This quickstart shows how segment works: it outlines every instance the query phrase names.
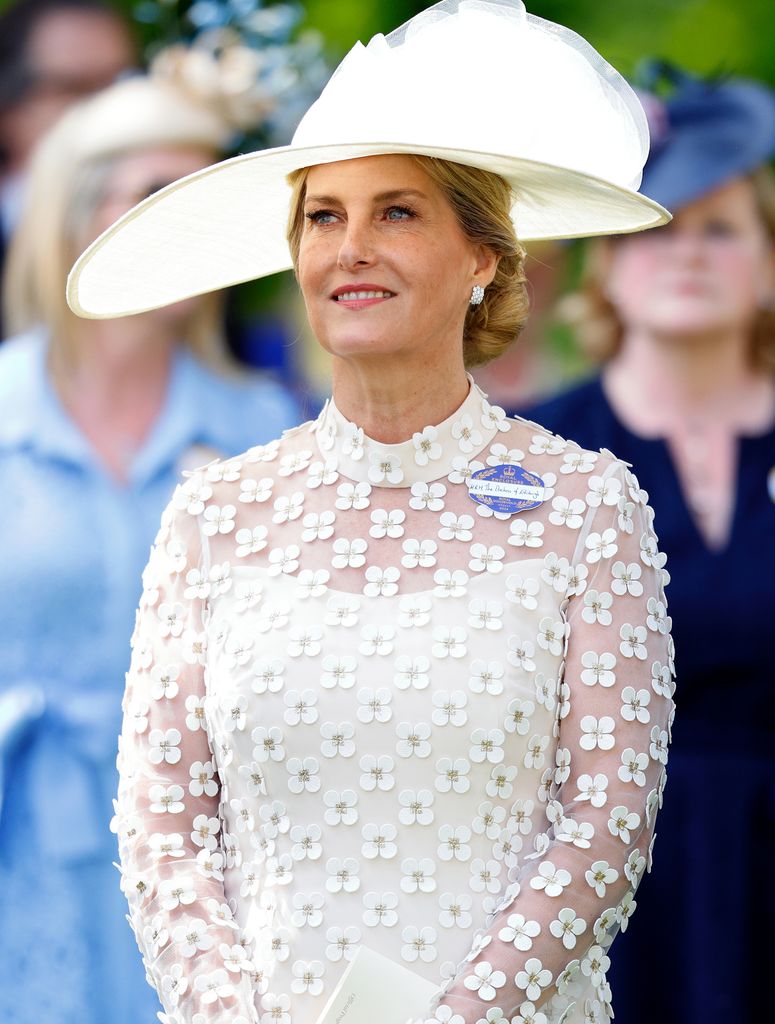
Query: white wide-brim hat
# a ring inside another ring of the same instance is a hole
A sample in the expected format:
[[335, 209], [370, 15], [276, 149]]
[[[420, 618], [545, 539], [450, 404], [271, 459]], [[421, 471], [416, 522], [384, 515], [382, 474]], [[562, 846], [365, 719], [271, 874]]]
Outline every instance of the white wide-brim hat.
[[521, 0], [442, 0], [388, 36], [377, 35], [365, 46], [356, 43], [301, 121], [289, 146], [251, 153], [221, 162], [169, 185], [133, 208], [98, 238], [78, 259], [68, 279], [67, 299], [74, 312], [89, 318], [107, 318], [150, 310], [189, 297], [288, 269], [293, 265], [285, 236], [291, 191], [285, 176], [299, 168], [381, 154], [420, 154], [474, 166], [501, 175], [514, 189], [513, 221], [521, 241], [631, 232], [664, 224], [671, 217], [663, 207], [637, 192], [648, 151], [648, 127], [642, 107], [628, 84], [584, 39], [566, 28], [527, 14]]

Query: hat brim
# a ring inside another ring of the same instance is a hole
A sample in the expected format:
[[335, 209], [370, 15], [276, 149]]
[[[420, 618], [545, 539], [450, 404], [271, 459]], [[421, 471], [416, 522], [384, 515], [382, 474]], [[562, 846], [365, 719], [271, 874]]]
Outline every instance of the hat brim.
[[515, 157], [442, 147], [375, 142], [304, 147], [290, 146], [242, 155], [219, 163], [176, 181], [138, 204], [102, 233], [77, 260], [67, 280], [67, 300], [71, 309], [82, 318], [103, 319], [149, 311], [192, 297], [292, 268], [286, 237], [290, 192], [285, 176], [302, 167], [385, 154], [425, 155], [477, 167], [502, 175], [512, 186], [517, 199], [512, 214], [518, 236], [522, 242], [635, 232], [667, 223], [671, 214], [656, 202], [631, 190], [575, 170]]

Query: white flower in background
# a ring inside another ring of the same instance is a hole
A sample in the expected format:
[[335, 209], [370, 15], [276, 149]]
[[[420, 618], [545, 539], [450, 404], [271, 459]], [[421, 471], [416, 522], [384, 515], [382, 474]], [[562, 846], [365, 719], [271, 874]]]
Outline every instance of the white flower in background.
[[291, 827], [289, 838], [294, 845], [291, 850], [291, 856], [296, 862], [303, 859], [316, 860], [321, 856], [322, 848], [320, 841], [321, 829], [318, 824], [313, 823], [305, 825], [295, 825]]
[[569, 843], [580, 849], [589, 849], [595, 833], [593, 825], [588, 822], [580, 822], [573, 818], [564, 816], [561, 821], [555, 827], [556, 838], [560, 841]]
[[667, 731], [662, 729], [658, 726], [654, 726], [651, 731], [651, 742], [649, 748], [649, 754], [652, 759], [666, 765], [668, 760], [668, 736]]
[[430, 893], [436, 890], [436, 882], [433, 876], [435, 872], [435, 864], [432, 858], [406, 858], [401, 862], [402, 877], [400, 885], [403, 892], [410, 894], [420, 892]]
[[152, 814], [160, 814], [167, 813], [174, 814], [182, 812], [185, 808], [184, 799], [184, 789], [178, 785], [156, 785], [150, 787], [148, 794], [149, 798], [149, 809]]
[[261, 1015], [260, 1024], [291, 1024], [291, 1017], [289, 1012], [291, 1003], [290, 998], [287, 994], [276, 995], [273, 993], [265, 993], [261, 999], [261, 1005], [265, 1012]]
[[310, 625], [305, 627], [295, 627], [289, 630], [287, 648], [288, 654], [292, 657], [315, 657], [320, 653], [323, 634], [322, 627], [315, 625]]
[[489, 729], [477, 728], [471, 732], [471, 747], [468, 755], [473, 763], [482, 763], [486, 761], [492, 764], [498, 764], [502, 762], [504, 757], [503, 745], [505, 737], [503, 732], [499, 729]]
[[624, 657], [629, 658], [635, 657], [639, 660], [645, 660], [647, 656], [647, 650], [646, 646], [647, 632], [645, 627], [641, 626], [634, 626], [629, 623], [624, 623], [620, 629], [620, 651]]
[[541, 926], [537, 921], [526, 919], [522, 914], [517, 913], [509, 915], [504, 927], [500, 929], [498, 936], [502, 941], [513, 943], [516, 949], [522, 951], [527, 951], [532, 948], [533, 940], [540, 934]]
[[498, 877], [501, 871], [501, 865], [497, 859], [491, 859], [475, 858], [470, 865], [471, 877], [469, 881], [469, 886], [472, 891], [479, 893], [483, 892], [496, 893], [500, 891], [501, 885]]
[[592, 532], [586, 539], [585, 546], [588, 550], [586, 557], [586, 561], [590, 564], [594, 564], [603, 559], [608, 559], [614, 556], [618, 550], [618, 546], [616, 543], [617, 532], [612, 528], [608, 528], [601, 533]]
[[[505, 410], [498, 406], [490, 404], [486, 399], [482, 399], [482, 408], [481, 421], [483, 426], [487, 429], [495, 429], [500, 432], [508, 432], [511, 427], [511, 421], [507, 418]], [[493, 446], [493, 451], [499, 446]], [[521, 453], [520, 458], [525, 457]]]
[[545, 761], [545, 752], [549, 745], [549, 737], [534, 735], [528, 743], [527, 749], [523, 759], [523, 763], [524, 767], [535, 770], [543, 768]]
[[493, 631], [502, 629], [503, 605], [499, 601], [475, 599], [469, 603], [469, 624], [477, 629], [487, 629]]
[[366, 562], [365, 553], [368, 546], [367, 541], [361, 538], [355, 538], [351, 540], [344, 538], [337, 538], [333, 544], [333, 550], [332, 567], [337, 568], [361, 568]]
[[513, 781], [516, 777], [518, 773], [517, 767], [512, 765], [510, 766], [496, 765], [491, 770], [490, 778], [485, 787], [485, 792], [489, 797], [507, 799], [512, 795], [513, 789]]
[[582, 959], [580, 965], [582, 973], [589, 978], [591, 983], [596, 986], [600, 985], [604, 982], [606, 973], [610, 967], [610, 958], [605, 954], [600, 946], [596, 944], [590, 947], [586, 954]]
[[278, 475], [284, 477], [292, 475], [303, 470], [307, 469], [311, 461], [313, 453], [307, 449], [302, 451], [292, 452], [282, 457], [277, 470]]
[[568, 628], [565, 622], [561, 620], [555, 620], [550, 616], [546, 616], [539, 621], [537, 641], [540, 648], [547, 651], [557, 658], [563, 654], [565, 637]]
[[174, 497], [174, 507], [180, 510], [184, 510], [190, 515], [196, 516], [202, 513], [206, 503], [212, 495], [212, 488], [204, 480], [201, 474], [195, 474], [177, 488]]

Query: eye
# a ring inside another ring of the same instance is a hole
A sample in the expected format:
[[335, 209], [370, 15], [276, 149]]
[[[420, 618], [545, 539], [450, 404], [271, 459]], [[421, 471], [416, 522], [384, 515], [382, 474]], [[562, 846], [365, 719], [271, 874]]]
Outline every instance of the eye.
[[716, 218], [706, 222], [702, 231], [706, 237], [713, 239], [722, 239], [734, 237], [737, 233], [736, 227], [729, 221], [720, 218]]
[[385, 211], [385, 218], [390, 221], [400, 221], [412, 219], [416, 216], [415, 212], [408, 207], [404, 206], [390, 206]]
[[307, 212], [305, 216], [309, 223], [315, 225], [324, 226], [333, 223], [337, 216], [330, 210], [321, 209]]

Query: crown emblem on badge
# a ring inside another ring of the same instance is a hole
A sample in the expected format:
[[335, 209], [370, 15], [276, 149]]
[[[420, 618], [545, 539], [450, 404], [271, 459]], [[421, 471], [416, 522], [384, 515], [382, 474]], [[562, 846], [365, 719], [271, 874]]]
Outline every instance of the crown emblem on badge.
[[504, 477], [513, 477], [516, 475], [516, 471], [513, 467], [509, 466], [504, 469]]

